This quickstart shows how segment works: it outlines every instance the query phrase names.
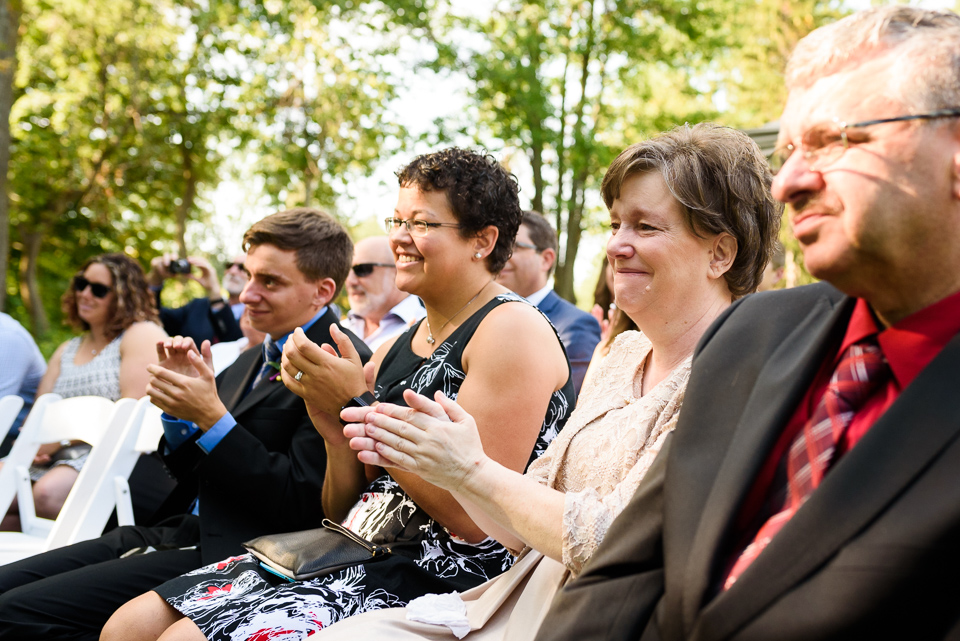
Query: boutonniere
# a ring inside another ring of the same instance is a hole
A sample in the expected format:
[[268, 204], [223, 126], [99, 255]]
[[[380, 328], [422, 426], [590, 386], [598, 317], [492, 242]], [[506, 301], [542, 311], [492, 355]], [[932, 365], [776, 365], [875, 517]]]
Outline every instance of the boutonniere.
[[282, 382], [282, 373], [281, 366], [280, 362], [274, 361], [268, 361], [267, 364], [277, 370], [275, 374], [271, 375], [269, 378], [270, 381], [278, 381]]

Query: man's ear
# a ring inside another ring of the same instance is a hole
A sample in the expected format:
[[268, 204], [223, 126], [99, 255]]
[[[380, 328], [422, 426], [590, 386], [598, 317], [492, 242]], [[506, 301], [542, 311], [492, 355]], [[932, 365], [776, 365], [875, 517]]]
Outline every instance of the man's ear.
[[555, 263], [557, 256], [556, 251], [551, 248], [546, 248], [540, 252], [541, 260], [541, 271], [549, 274]]
[[716, 279], [722, 278], [724, 274], [730, 270], [736, 257], [738, 249], [738, 244], [736, 239], [728, 233], [722, 232], [713, 239], [711, 246], [711, 251], [712, 255], [709, 267], [709, 277]]
[[315, 282], [316, 288], [314, 292], [314, 302], [318, 309], [331, 302], [336, 294], [337, 288], [335, 281], [330, 277], [320, 279]]
[[482, 258], [486, 258], [495, 248], [499, 235], [499, 229], [493, 225], [489, 225], [476, 233], [474, 244], [474, 253], [480, 253]]

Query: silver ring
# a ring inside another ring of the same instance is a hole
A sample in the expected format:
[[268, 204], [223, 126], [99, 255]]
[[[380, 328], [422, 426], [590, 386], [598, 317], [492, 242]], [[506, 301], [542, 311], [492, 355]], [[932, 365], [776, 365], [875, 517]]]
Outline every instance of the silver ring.
[[303, 372], [298, 370], [297, 374], [295, 375], [294, 380], [299, 382], [303, 376]]

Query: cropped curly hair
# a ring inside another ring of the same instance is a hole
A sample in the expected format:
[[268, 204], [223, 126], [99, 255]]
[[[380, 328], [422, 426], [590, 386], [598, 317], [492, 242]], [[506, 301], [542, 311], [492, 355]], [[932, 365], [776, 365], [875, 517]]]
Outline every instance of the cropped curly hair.
[[81, 277], [88, 267], [93, 264], [101, 264], [110, 271], [114, 296], [105, 333], [111, 341], [136, 322], [147, 321], [159, 324], [159, 318], [154, 296], [148, 287], [143, 270], [137, 261], [122, 253], [112, 253], [97, 256], [86, 261], [77, 272], [61, 299], [61, 308], [66, 318], [66, 322], [78, 330], [85, 331], [90, 329], [89, 324], [79, 317], [77, 310], [75, 284], [77, 278]]
[[494, 250], [485, 258], [490, 273], [499, 273], [510, 257], [522, 217], [518, 196], [519, 189], [515, 176], [504, 169], [493, 156], [457, 148], [449, 148], [433, 153], [419, 156], [396, 173], [401, 187], [415, 186], [423, 191], [439, 191], [445, 193], [453, 213], [461, 227], [459, 231], [462, 238], [470, 238], [491, 224], [499, 229], [499, 234]]
[[658, 170], [672, 195], [679, 203], [692, 232], [697, 235], [727, 233], [737, 240], [737, 253], [732, 266], [724, 276], [734, 299], [755, 291], [777, 240], [783, 208], [770, 194], [772, 176], [765, 158], [756, 143], [743, 132], [711, 123], [700, 123], [693, 126], [685, 125], [628, 147], [611, 164], [602, 181], [601, 193], [608, 210], [619, 196], [622, 185], [631, 175]]

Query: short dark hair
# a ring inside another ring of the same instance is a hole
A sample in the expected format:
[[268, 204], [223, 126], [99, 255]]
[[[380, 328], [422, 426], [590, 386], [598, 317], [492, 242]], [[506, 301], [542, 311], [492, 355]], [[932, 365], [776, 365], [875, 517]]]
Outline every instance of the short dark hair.
[[[557, 235], [550, 223], [543, 214], [537, 211], [531, 210], [529, 211], [523, 211], [521, 225], [527, 227], [530, 238], [538, 253], [551, 248], [556, 256], [558, 253], [558, 240]], [[556, 258], [549, 272], [552, 273], [557, 263]]]
[[296, 250], [296, 263], [299, 270], [312, 282], [328, 277], [334, 280], [338, 294], [350, 270], [353, 253], [353, 243], [346, 229], [335, 218], [323, 211], [313, 208], [302, 207], [282, 211], [268, 216], [251, 226], [244, 235], [242, 247], [245, 252], [252, 247], [268, 244], [287, 251]]
[[491, 224], [499, 229], [499, 236], [493, 251], [485, 258], [490, 273], [499, 273], [511, 255], [522, 214], [518, 197], [519, 188], [515, 177], [501, 166], [492, 155], [479, 153], [454, 147], [418, 157], [397, 172], [400, 187], [415, 186], [423, 191], [439, 191], [445, 193], [453, 213], [461, 227], [459, 231], [462, 238], [470, 238]]
[[113, 282], [112, 288], [115, 295], [105, 333], [111, 341], [136, 322], [148, 321], [160, 324], [154, 296], [148, 287], [143, 270], [137, 261], [123, 253], [111, 253], [97, 256], [86, 261], [77, 272], [61, 299], [61, 308], [69, 324], [78, 330], [85, 331], [90, 329], [89, 324], [80, 317], [77, 310], [74, 280], [82, 275], [91, 264], [101, 264], [110, 271]]
[[631, 145], [614, 160], [603, 179], [601, 193], [608, 209], [620, 195], [621, 186], [628, 177], [638, 173], [658, 171], [675, 199], [679, 202], [691, 230], [697, 235], [727, 233], [737, 240], [737, 255], [725, 278], [734, 299], [755, 291], [778, 236], [783, 207], [770, 193], [772, 176], [765, 158], [756, 143], [743, 132], [711, 123], [701, 123], [693, 126], [684, 125], [646, 141]]

